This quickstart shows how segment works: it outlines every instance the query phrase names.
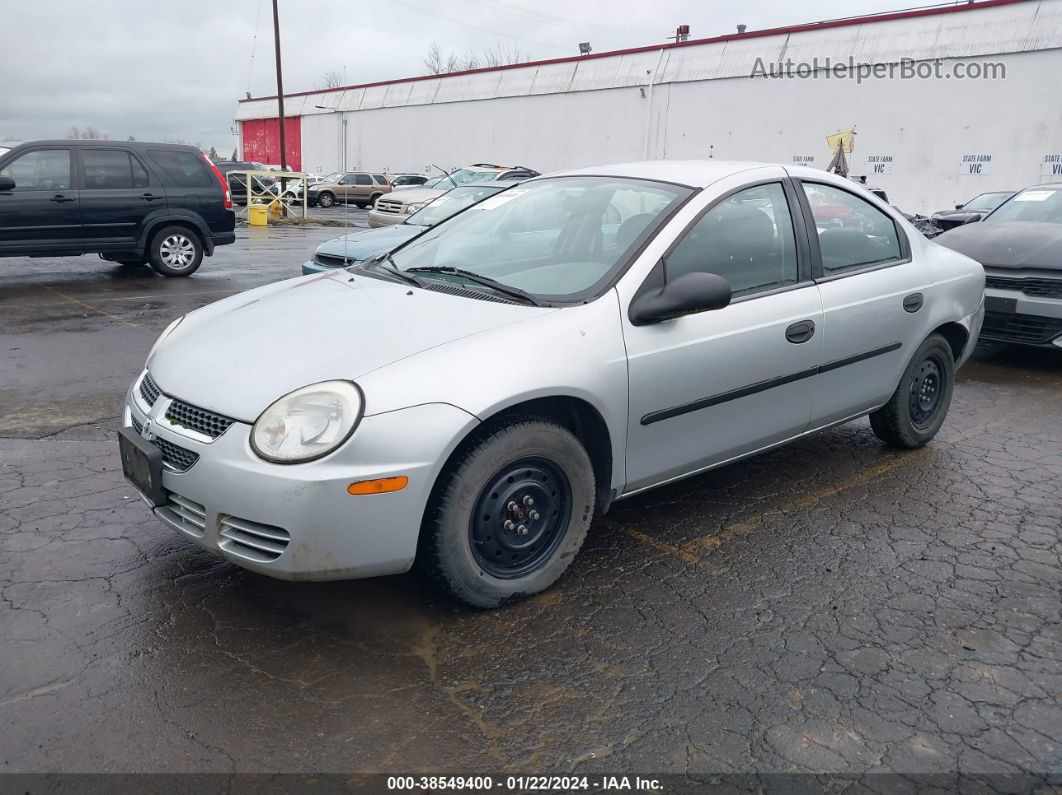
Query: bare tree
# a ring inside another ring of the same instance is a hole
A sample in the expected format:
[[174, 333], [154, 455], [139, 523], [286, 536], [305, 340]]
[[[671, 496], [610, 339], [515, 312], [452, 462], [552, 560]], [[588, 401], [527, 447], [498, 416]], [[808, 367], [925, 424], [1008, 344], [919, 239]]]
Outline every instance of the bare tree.
[[127, 139], [127, 141], [131, 142], [135, 142], [135, 140], [136, 140], [134, 136], [130, 134]]
[[104, 138], [104, 137], [97, 128], [90, 126], [86, 126], [82, 132], [82, 138], [89, 140], [99, 140]]
[[212, 162], [216, 162], [219, 157], [215, 147], [211, 146], [209, 150], [208, 157]]
[[81, 132], [79, 127], [75, 126], [71, 126], [66, 133], [66, 138], [72, 140], [81, 139]]
[[315, 88], [319, 90], [333, 89], [342, 87], [343, 83], [343, 75], [340, 71], [334, 70], [330, 70], [325, 73], [323, 77], [315, 83]]
[[493, 47], [486, 49], [479, 55], [467, 49], [463, 54], [445, 53], [437, 42], [430, 45], [422, 61], [430, 74], [443, 74], [526, 62], [531, 59], [514, 44], [503, 44], [499, 42]]

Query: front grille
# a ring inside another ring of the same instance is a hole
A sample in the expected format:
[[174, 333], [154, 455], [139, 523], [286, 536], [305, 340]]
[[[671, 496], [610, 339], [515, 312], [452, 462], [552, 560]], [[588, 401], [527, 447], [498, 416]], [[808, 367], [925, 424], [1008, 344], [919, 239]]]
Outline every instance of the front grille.
[[227, 417], [174, 399], [165, 412], [165, 418], [178, 425], [196, 431], [212, 438], [217, 438], [227, 430], [235, 421]]
[[334, 255], [319, 253], [315, 253], [314, 258], [315, 263], [322, 266], [336, 268], [347, 267], [356, 263], [356, 259]]
[[189, 499], [173, 492], [166, 492], [167, 502], [156, 510], [162, 517], [181, 530], [197, 537], [204, 537], [206, 524], [206, 510], [204, 506]]
[[143, 424], [134, 417], [131, 417], [132, 426], [138, 435], [142, 435], [143, 431]]
[[152, 406], [161, 394], [161, 391], [151, 377], [149, 373], [145, 373], [140, 385], [139, 391], [148, 406]]
[[1018, 278], [990, 275], [986, 277], [986, 288], [1013, 290], [1018, 290], [1031, 297], [1054, 298], [1062, 298], [1062, 279], [1038, 278]]
[[1062, 333], [1062, 318], [1052, 318], [1039, 316], [991, 312], [986, 312], [980, 336], [997, 340], [1030, 343], [1047, 343]]
[[401, 214], [404, 206], [404, 203], [400, 201], [384, 200], [381, 199], [377, 201], [374, 209], [378, 212], [393, 214]]
[[164, 439], [159, 437], [149, 440], [161, 450], [164, 463], [179, 472], [187, 471], [198, 461], [199, 455]]
[[279, 558], [285, 550], [290, 540], [290, 534], [282, 528], [263, 524], [231, 516], [223, 516], [219, 518], [220, 532], [219, 546], [226, 552], [257, 562], [270, 562]]

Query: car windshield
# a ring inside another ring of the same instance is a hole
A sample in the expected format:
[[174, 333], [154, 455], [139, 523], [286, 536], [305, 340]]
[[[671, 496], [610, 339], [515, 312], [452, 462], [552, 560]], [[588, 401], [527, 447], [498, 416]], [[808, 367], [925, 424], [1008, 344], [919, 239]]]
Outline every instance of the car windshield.
[[1020, 192], [1002, 205], [984, 220], [985, 222], [1000, 223], [1018, 221], [1056, 223], [1062, 223], [1062, 188], [1052, 187], [1033, 187]]
[[344, 176], [344, 172], [333, 172], [321, 178], [321, 182], [330, 183], [336, 182]]
[[651, 233], [676, 205], [692, 194], [690, 188], [663, 183], [615, 177], [589, 176], [538, 180], [503, 191], [482, 201], [418, 237], [392, 255], [396, 267], [428, 277], [463, 283], [467, 279], [457, 274], [423, 273], [424, 269], [454, 268], [472, 272], [545, 299], [578, 300], [590, 297], [624, 265], [627, 254]]
[[1007, 192], [997, 192], [995, 193], [987, 193], [981, 194], [972, 199], [960, 208], [965, 211], [991, 211], [1000, 205], [1010, 194]]
[[451, 185], [456, 186], [477, 182], [489, 181], [495, 179], [500, 172], [494, 171], [483, 171], [464, 168], [466, 169], [459, 169], [445, 176], [438, 177], [430, 183], [433, 186], [446, 187]]
[[490, 195], [500, 192], [504, 187], [490, 183], [481, 185], [472, 185], [456, 188], [439, 197], [423, 208], [409, 217], [404, 223], [432, 227]]

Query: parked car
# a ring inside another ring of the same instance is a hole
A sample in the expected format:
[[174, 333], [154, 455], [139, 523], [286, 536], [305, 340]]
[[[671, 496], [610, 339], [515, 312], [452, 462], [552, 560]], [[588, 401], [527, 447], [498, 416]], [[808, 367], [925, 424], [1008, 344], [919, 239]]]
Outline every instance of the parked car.
[[[845, 179], [815, 169], [714, 161], [604, 165], [533, 180], [480, 202], [383, 255], [354, 268], [271, 284], [209, 305], [171, 323], [156, 343], [127, 395], [120, 441], [124, 471], [170, 529], [235, 564], [275, 577], [300, 580], [353, 578], [405, 571], [416, 559], [442, 588], [471, 605], [494, 608], [545, 589], [565, 571], [582, 544], [592, 517], [618, 500], [867, 414], [874, 432], [889, 445], [908, 449], [926, 444], [940, 429], [950, 405], [956, 368], [968, 357], [981, 322], [984, 274], [977, 262], [924, 239], [895, 210]], [[861, 226], [823, 227], [805, 193], [811, 186], [829, 203], [847, 203]]]
[[[301, 203], [303, 189], [307, 186], [311, 187], [321, 184], [327, 180], [324, 176], [314, 175], [308, 175], [303, 178], [285, 180], [284, 196], [288, 199], [294, 202]], [[281, 185], [281, 180], [277, 179], [269, 189], [274, 195], [280, 195]], [[307, 196], [307, 205], [312, 206], [309, 196]]]
[[540, 173], [524, 167], [506, 167], [487, 164], [476, 164], [430, 181], [420, 188], [407, 189], [383, 195], [375, 201], [367, 219], [370, 229], [400, 223], [407, 217], [436, 199], [448, 190], [461, 185], [480, 183], [498, 180], [525, 180], [539, 175]]
[[265, 164], [255, 161], [234, 161], [224, 160], [215, 162], [216, 167], [223, 173], [226, 174], [231, 171], [261, 171], [268, 170]]
[[399, 223], [381, 228], [370, 228], [327, 241], [318, 246], [311, 260], [303, 263], [302, 270], [304, 275], [355, 265], [371, 257], [391, 251], [422, 232], [488, 197], [519, 184], [519, 179], [465, 185], [448, 191], [426, 206], [416, 211]]
[[421, 174], [398, 174], [396, 175], [389, 175], [394, 190], [400, 190], [400, 189], [422, 185], [429, 179]]
[[91, 141], [35, 141], [19, 145], [0, 157], [0, 256], [72, 256], [97, 252], [105, 259], [125, 265], [149, 264], [163, 276], [189, 276], [199, 268], [203, 257], [213, 255], [216, 246], [235, 242], [235, 221], [228, 184], [223, 175], [196, 147], [139, 142]]
[[371, 205], [376, 199], [392, 190], [391, 184], [384, 174], [364, 172], [337, 172], [326, 177], [324, 181], [310, 188], [307, 200], [325, 209], [337, 203], [351, 203], [363, 208]]
[[982, 339], [1044, 347], [1062, 348], [1062, 183], [1033, 186], [1015, 194], [979, 222], [954, 228], [936, 238], [936, 242], [969, 256], [982, 264], [986, 274], [985, 321], [980, 335]]
[[[247, 185], [248, 175], [243, 172], [230, 170], [226, 175], [231, 195], [234, 202], [239, 205], [246, 205], [248, 196], [248, 189]], [[273, 188], [278, 184], [273, 178], [262, 176], [250, 176], [254, 193], [260, 194], [273, 192]]]
[[999, 191], [983, 193], [964, 203], [956, 204], [954, 210], [944, 210], [933, 213], [929, 218], [934, 222], [944, 231], [966, 223], [975, 222], [980, 220], [1014, 195], [1016, 191]]

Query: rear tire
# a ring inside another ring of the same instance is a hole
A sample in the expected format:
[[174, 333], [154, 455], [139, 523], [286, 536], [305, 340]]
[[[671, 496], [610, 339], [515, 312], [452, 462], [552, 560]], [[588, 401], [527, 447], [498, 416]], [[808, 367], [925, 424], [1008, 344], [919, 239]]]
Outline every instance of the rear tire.
[[317, 202], [318, 206], [326, 209], [333, 206], [335, 202], [335, 198], [334, 195], [328, 192], [323, 192], [318, 195]]
[[421, 566], [441, 588], [460, 601], [477, 608], [495, 608], [546, 589], [563, 574], [582, 545], [593, 514], [595, 491], [592, 463], [585, 449], [571, 432], [557, 424], [533, 417], [524, 417], [486, 428], [460, 450], [441, 473], [426, 510], [418, 559]]
[[169, 277], [187, 277], [198, 269], [202, 261], [204, 253], [203, 246], [198, 234], [183, 226], [173, 226], [163, 228], [155, 234], [149, 247], [151, 267], [161, 275]]
[[954, 361], [951, 347], [941, 335], [933, 334], [926, 339], [914, 354], [893, 395], [885, 406], [870, 415], [871, 426], [877, 437], [890, 446], [902, 449], [913, 449], [923, 446], [935, 436], [944, 422], [952, 398], [954, 379]]

